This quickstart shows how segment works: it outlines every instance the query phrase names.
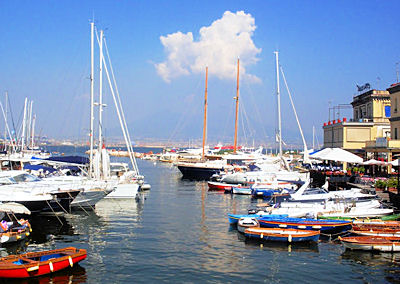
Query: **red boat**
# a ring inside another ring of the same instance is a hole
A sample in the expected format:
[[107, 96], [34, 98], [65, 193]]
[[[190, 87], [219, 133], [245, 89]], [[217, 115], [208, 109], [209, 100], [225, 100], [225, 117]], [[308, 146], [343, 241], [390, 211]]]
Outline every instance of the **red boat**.
[[241, 187], [240, 186], [239, 184], [230, 184], [218, 182], [208, 182], [208, 184], [209, 190], [220, 191], [231, 191], [233, 186], [237, 187]]
[[79, 249], [72, 247], [60, 249], [38, 252], [30, 252], [19, 255], [11, 255], [6, 257], [0, 258], [0, 278], [27, 278], [39, 276], [47, 274], [61, 270], [73, 265], [85, 259], [87, 255], [86, 249]]

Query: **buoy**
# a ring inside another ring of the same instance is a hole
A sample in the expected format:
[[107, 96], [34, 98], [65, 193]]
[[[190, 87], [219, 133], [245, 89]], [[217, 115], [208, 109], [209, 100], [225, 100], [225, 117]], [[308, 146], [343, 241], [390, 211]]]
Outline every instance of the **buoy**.
[[50, 260], [49, 265], [50, 271], [53, 272], [54, 270], [54, 268], [52, 263]]
[[29, 236], [31, 234], [28, 232], [27, 231], [26, 236]]
[[73, 266], [73, 262], [71, 256], [69, 256], [68, 260], [69, 258], [69, 263], [72, 268]]
[[21, 237], [22, 236], [18, 235], [17, 234], [16, 239], [20, 239]]
[[292, 241], [292, 235], [289, 235], [288, 238], [288, 242], [291, 243]]

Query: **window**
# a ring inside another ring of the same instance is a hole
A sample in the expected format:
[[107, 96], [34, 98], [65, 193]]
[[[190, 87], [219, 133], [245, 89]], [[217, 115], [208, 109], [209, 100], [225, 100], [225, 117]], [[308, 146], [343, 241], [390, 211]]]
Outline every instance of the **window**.
[[398, 138], [397, 128], [394, 128], [394, 139], [397, 140]]
[[394, 100], [394, 113], [397, 113], [398, 100], [396, 97]]

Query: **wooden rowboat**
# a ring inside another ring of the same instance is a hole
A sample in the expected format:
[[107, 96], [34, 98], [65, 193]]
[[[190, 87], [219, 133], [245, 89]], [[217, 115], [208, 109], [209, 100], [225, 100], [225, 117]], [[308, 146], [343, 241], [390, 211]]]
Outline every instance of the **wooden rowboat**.
[[11, 255], [6, 257], [0, 258], [0, 278], [26, 278], [39, 276], [62, 270], [79, 262], [86, 258], [87, 254], [86, 250], [72, 247], [68, 247], [66, 248], [46, 251], [38, 252], [31, 252], [19, 255]]
[[268, 241], [275, 241], [292, 243], [293, 242], [318, 242], [320, 234], [320, 231], [301, 230], [291, 229], [269, 228], [249, 228], [244, 231], [246, 237], [251, 238]]
[[339, 239], [342, 243], [347, 249], [356, 250], [366, 250], [370, 251], [377, 250], [375, 251], [394, 252], [400, 252], [400, 237], [382, 237], [360, 236], [356, 236], [354, 237], [339, 237]]
[[352, 228], [351, 221], [337, 220], [323, 220], [300, 218], [267, 218], [269, 219], [260, 218], [259, 221], [261, 227], [276, 228], [287, 228], [307, 230], [318, 230], [325, 233], [337, 233], [347, 231]]

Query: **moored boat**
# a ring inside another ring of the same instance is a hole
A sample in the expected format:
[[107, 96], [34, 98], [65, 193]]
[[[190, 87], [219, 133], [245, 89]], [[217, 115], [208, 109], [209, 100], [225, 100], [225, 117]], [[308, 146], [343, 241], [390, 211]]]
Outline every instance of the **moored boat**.
[[259, 212], [256, 214], [228, 214], [229, 223], [232, 225], [237, 224], [239, 219], [245, 217], [250, 217], [259, 218], [263, 217], [268, 218], [284, 218], [289, 216], [286, 214], [271, 214], [263, 212]]
[[345, 247], [345, 248], [353, 250], [363, 250], [374, 251], [395, 252], [400, 252], [400, 237], [385, 237], [363, 236], [355, 236], [353, 237], [339, 237], [339, 239]]
[[243, 217], [239, 219], [237, 226], [239, 232], [244, 233], [245, 229], [250, 228], [256, 228], [260, 226], [259, 222], [258, 222], [257, 218], [251, 217]]
[[272, 228], [249, 228], [245, 230], [245, 236], [249, 238], [253, 238], [267, 241], [271, 241], [288, 242], [288, 243], [295, 242], [317, 242], [319, 239], [320, 231], [303, 230], [290, 229]]
[[253, 190], [249, 187], [232, 187], [232, 193], [234, 194], [247, 195], [251, 195], [252, 191]]
[[259, 221], [261, 227], [276, 228], [287, 228], [307, 230], [318, 230], [325, 233], [338, 233], [346, 231], [351, 229], [352, 225], [351, 221], [333, 220], [323, 220], [300, 218], [280, 218], [276, 219], [270, 218], [260, 218]]
[[2, 232], [0, 234], [0, 243], [2, 244], [6, 244], [16, 242], [24, 239], [28, 237], [32, 231], [30, 223], [26, 220], [22, 219], [14, 222], [9, 222], [1, 221], [0, 228]]
[[232, 190], [232, 187], [238, 187], [241, 185], [237, 184], [230, 184], [226, 183], [216, 182], [209, 181], [208, 184], [209, 190], [224, 191], [228, 191]]
[[6, 257], [0, 258], [0, 278], [27, 278], [39, 276], [62, 270], [79, 262], [86, 258], [87, 254], [86, 249], [79, 249], [72, 247], [60, 249], [38, 252], [30, 252], [19, 255], [11, 255]]

